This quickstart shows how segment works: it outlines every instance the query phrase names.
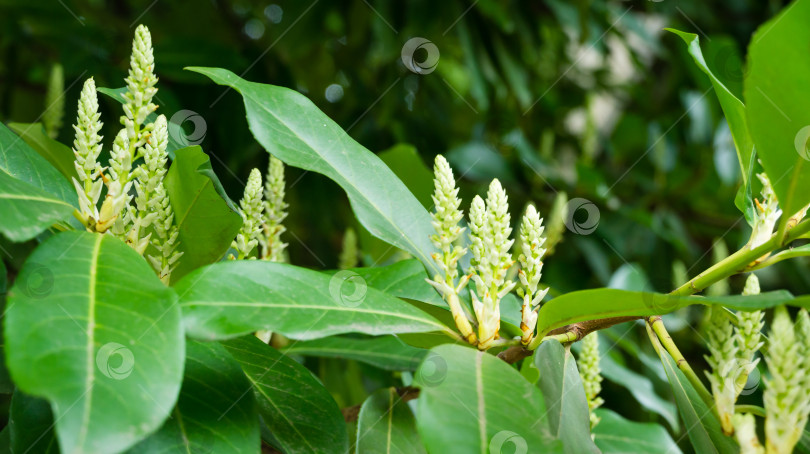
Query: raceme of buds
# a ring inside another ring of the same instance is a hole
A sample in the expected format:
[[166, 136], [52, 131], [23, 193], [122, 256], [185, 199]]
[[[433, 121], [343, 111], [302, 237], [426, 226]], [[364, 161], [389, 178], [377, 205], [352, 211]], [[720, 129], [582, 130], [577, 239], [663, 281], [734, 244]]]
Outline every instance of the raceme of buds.
[[240, 203], [240, 214], [243, 220], [242, 226], [231, 246], [238, 252], [238, 257], [231, 256], [231, 258], [243, 259], [248, 258], [253, 249], [257, 246], [263, 223], [263, 213], [264, 207], [263, 200], [261, 172], [257, 169], [253, 169], [250, 174], [245, 188], [244, 195]]
[[138, 147], [143, 145], [146, 139], [146, 134], [139, 130], [149, 114], [155, 111], [158, 107], [151, 102], [157, 91], [155, 87], [158, 80], [154, 72], [154, 61], [152, 44], [150, 32], [146, 26], [138, 25], [133, 42], [129, 73], [126, 79], [127, 91], [124, 95], [125, 101], [123, 108], [125, 115], [121, 119], [122, 124], [126, 127], [129, 137], [133, 142], [133, 146]]
[[[132, 156], [129, 145], [129, 138], [125, 129], [121, 129], [117, 135], [114, 141], [109, 162], [109, 166], [107, 186], [108, 190], [104, 205], [102, 209], [102, 218], [105, 225], [114, 234], [120, 237], [125, 235], [127, 228], [127, 210], [132, 197], [129, 193], [132, 185]], [[108, 207], [106, 201], [110, 201]]]
[[601, 406], [605, 402], [599, 395], [602, 389], [601, 384], [603, 379], [599, 363], [600, 359], [598, 334], [594, 332], [585, 336], [578, 361], [579, 369], [584, 387], [589, 409], [591, 426], [592, 430], [599, 423], [600, 419], [595, 413], [595, 409]]
[[[810, 333], [806, 332], [806, 321], [799, 321], [794, 328], [786, 308], [782, 306], [776, 309], [771, 326], [767, 352], [765, 358], [771, 377], [764, 380], [766, 387], [763, 396], [766, 413], [765, 428], [767, 453], [772, 454], [786, 454], [791, 452], [801, 436], [810, 412], [810, 389], [807, 385], [807, 375], [810, 370], [808, 358], [800, 355], [810, 347]], [[797, 335], [797, 329], [803, 332]]]
[[57, 63], [52, 66], [45, 98], [46, 109], [42, 116], [42, 122], [48, 136], [53, 139], [56, 139], [62, 126], [65, 107], [64, 104], [64, 79], [63, 68], [61, 64]]
[[748, 245], [751, 250], [763, 244], [769, 240], [773, 232], [774, 227], [781, 213], [776, 196], [770, 181], [765, 173], [756, 174], [763, 186], [761, 193], [763, 200], [762, 202], [756, 201], [755, 213], [751, 236]]
[[95, 231], [95, 226], [99, 218], [99, 214], [97, 206], [102, 188], [102, 181], [100, 177], [103, 170], [97, 160], [102, 148], [100, 132], [102, 124], [98, 110], [98, 102], [95, 84], [92, 76], [84, 84], [78, 104], [78, 114], [77, 123], [74, 127], [75, 135], [73, 150], [75, 160], [74, 164], [77, 176], [72, 179], [78, 195], [79, 209], [76, 216], [88, 230]]
[[733, 333], [733, 325], [727, 314], [725, 309], [719, 306], [712, 306], [711, 315], [707, 328], [709, 354], [705, 357], [712, 371], [705, 371], [711, 384], [711, 388], [724, 434], [731, 435], [733, 432], [732, 418], [734, 414], [734, 406], [737, 397], [736, 384], [738, 370], [737, 363], [737, 356], [738, 350]]
[[262, 227], [264, 233], [258, 237], [261, 244], [261, 258], [277, 262], [284, 262], [284, 250], [287, 245], [280, 238], [281, 234], [287, 230], [282, 221], [288, 216], [286, 211], [288, 204], [284, 201], [285, 192], [284, 163], [271, 155], [266, 179], [264, 193], [264, 207], [266, 219]]
[[470, 237], [473, 256], [471, 263], [473, 270], [472, 278], [475, 283], [475, 292], [471, 292], [474, 310], [479, 324], [478, 331], [478, 347], [483, 350], [489, 348], [498, 337], [500, 322], [500, 300], [514, 288], [516, 282], [505, 279], [507, 272], [513, 263], [510, 252], [514, 240], [510, 238], [511, 231], [507, 197], [499, 181], [495, 178], [489, 186], [486, 205], [478, 195], [473, 201], [470, 213]]
[[343, 270], [356, 267], [358, 264], [358, 254], [359, 254], [356, 234], [353, 228], [349, 227], [346, 230], [343, 237], [342, 248], [339, 258], [338, 268]]
[[758, 438], [756, 431], [756, 422], [754, 416], [750, 414], [736, 414], [733, 418], [733, 423], [735, 430], [735, 435], [740, 447], [740, 454], [765, 454], [765, 451]]
[[431, 236], [431, 241], [439, 251], [432, 256], [442, 274], [436, 274], [432, 280], [427, 280], [442, 296], [449, 306], [457, 327], [464, 338], [471, 344], [475, 344], [477, 339], [468, 317], [462, 308], [458, 295], [468, 282], [468, 277], [464, 275], [456, 285], [458, 261], [467, 250], [454, 244], [465, 228], [458, 225], [463, 216], [459, 208], [461, 202], [458, 197], [458, 192], [452, 170], [444, 157], [439, 155], [435, 158], [434, 171], [434, 189], [433, 199], [435, 210], [431, 215], [435, 234]]
[[[738, 394], [743, 390], [749, 374], [757, 366], [759, 359], [755, 358], [756, 354], [764, 344], [761, 340], [761, 331], [764, 325], [764, 311], [757, 311], [747, 312], [741, 311], [737, 313], [737, 324], [735, 328], [736, 345], [738, 346], [737, 354], [739, 374], [736, 380], [736, 393]], [[742, 295], [755, 295], [760, 293], [759, 282], [757, 276], [752, 274], [747, 278]]]
[[541, 277], [543, 264], [542, 259], [546, 251], [543, 247], [545, 240], [543, 233], [542, 219], [533, 205], [528, 205], [520, 227], [520, 240], [521, 254], [519, 258], [521, 268], [518, 274], [520, 282], [517, 292], [523, 298], [521, 329], [522, 333], [521, 342], [525, 345], [529, 345], [533, 338], [537, 320], [537, 311], [541, 302], [548, 290], [538, 291], [538, 285]]

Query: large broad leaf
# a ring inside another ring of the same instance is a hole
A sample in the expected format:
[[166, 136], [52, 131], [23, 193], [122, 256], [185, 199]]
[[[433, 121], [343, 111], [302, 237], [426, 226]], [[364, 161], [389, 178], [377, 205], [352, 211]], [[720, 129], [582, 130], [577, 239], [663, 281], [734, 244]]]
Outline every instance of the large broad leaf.
[[662, 315], [693, 304], [721, 305], [736, 309], [749, 311], [772, 307], [781, 304], [794, 304], [793, 296], [788, 291], [777, 291], [747, 296], [737, 295], [733, 296], [711, 297], [696, 296], [684, 297], [653, 293], [602, 288], [567, 293], [544, 303], [538, 314], [538, 334], [543, 335], [556, 328], [585, 320], [609, 318], [613, 317]]
[[343, 417], [333, 398], [318, 380], [304, 367], [253, 336], [248, 336], [223, 342], [225, 347], [241, 365], [250, 383], [264, 421], [285, 453], [346, 453], [349, 449], [348, 435]]
[[427, 314], [402, 301], [367, 286], [357, 275], [347, 271], [330, 276], [314, 271], [281, 263], [254, 260], [250, 261], [230, 261], [213, 264], [188, 274], [176, 284], [175, 288], [179, 295], [187, 334], [202, 339], [225, 339], [260, 330], [270, 330], [292, 338], [305, 340], [352, 332], [379, 335], [397, 333], [441, 331], [454, 335], [452, 330]]
[[14, 383], [24, 392], [47, 399], [51, 404], [56, 422], [56, 430], [62, 452], [116, 452], [126, 449], [162, 424], [175, 402], [180, 386], [185, 348], [179, 309], [174, 292], [163, 285], [140, 255], [115, 237], [84, 232], [65, 232], [52, 237], [40, 245], [27, 260], [9, 294], [7, 314], [4, 321], [7, 361]]
[[19, 242], [31, 239], [55, 223], [70, 217], [77, 203], [75, 191], [66, 179], [42, 157], [4, 125], [0, 123], [0, 214], [0, 232], [12, 241]]
[[810, 115], [806, 101], [810, 93], [810, 60], [806, 57], [810, 44], [810, 3], [803, 1], [795, 1], [778, 15], [760, 27], [751, 39], [748, 51], [748, 72], [744, 82], [744, 94], [747, 107], [747, 118], [752, 138], [763, 166], [773, 186], [783, 212], [782, 223], [810, 202]]
[[696, 451], [700, 453], [717, 453], [721, 454], [736, 453], [739, 449], [732, 437], [728, 437], [723, 434], [720, 424], [713, 411], [705, 403], [683, 373], [677, 366], [669, 354], [659, 345], [657, 349], [672, 389], [681, 416], [691, 442]]
[[628, 420], [610, 410], [601, 408], [595, 411], [600, 418], [600, 422], [593, 430], [595, 443], [603, 454], [680, 454], [681, 450], [671, 437], [665, 428], [659, 425], [651, 423], [641, 423]]
[[357, 440], [357, 454], [375, 454], [379, 453], [396, 454], [418, 454], [426, 452], [420, 441], [417, 431], [413, 413], [407, 403], [402, 401], [395, 388], [386, 388], [379, 390], [368, 397], [362, 405], [358, 417]]
[[9, 432], [11, 453], [26, 453], [59, 454], [59, 448], [57, 440], [53, 430], [54, 422], [50, 406], [46, 400], [34, 397], [19, 391], [12, 396], [9, 412]]
[[292, 354], [321, 357], [343, 358], [360, 361], [385, 370], [411, 371], [416, 369], [426, 354], [426, 350], [412, 347], [405, 344], [394, 336], [383, 336], [371, 338], [352, 338], [335, 336], [314, 340], [293, 342], [282, 351], [286, 354]]
[[189, 339], [186, 344], [186, 356], [184, 378], [179, 398], [171, 416], [160, 430], [134, 447], [129, 453], [164, 453], [185, 452], [238, 453], [259, 452], [261, 443], [259, 417], [255, 399], [245, 393], [251, 386], [239, 365], [221, 344], [215, 342], [201, 343]]
[[431, 257], [434, 248], [429, 239], [433, 231], [428, 212], [397, 177], [378, 157], [355, 141], [306, 97], [291, 89], [246, 81], [226, 69], [194, 67], [188, 69], [205, 75], [218, 84], [232, 87], [243, 96], [250, 129], [257, 141], [269, 152], [289, 165], [320, 173], [333, 180], [345, 190], [356, 215], [364, 227], [375, 236], [414, 255], [434, 274], [438, 270]]
[[698, 35], [684, 32], [673, 29], [666, 29], [682, 38], [687, 45], [688, 51], [697, 65], [709, 78], [711, 82], [727, 120], [737, 152], [744, 183], [748, 181], [752, 155], [754, 145], [748, 130], [745, 105], [716, 77], [708, 66], [701, 50]]
[[573, 354], [556, 340], [550, 340], [542, 343], [535, 353], [534, 358], [535, 365], [540, 372], [539, 386], [543, 393], [546, 405], [549, 423], [552, 433], [562, 440], [565, 452], [573, 454], [599, 452], [591, 437], [588, 405], [583, 384]]
[[71, 148], [49, 137], [42, 124], [38, 123], [27, 124], [23, 123], [9, 123], [8, 127], [21, 137], [27, 144], [44, 158], [65, 177], [70, 181], [76, 174], [74, 163], [75, 157]]
[[184, 253], [171, 276], [173, 283], [189, 272], [204, 265], [216, 262], [222, 258], [242, 225], [242, 219], [232, 202], [227, 196], [212, 169], [209, 158], [198, 145], [177, 150], [172, 164], [167, 173], [165, 183], [179, 231], [179, 242], [178, 251]]
[[476, 453], [499, 452], [534, 452], [561, 452], [561, 444], [554, 437], [549, 429], [546, 407], [539, 389], [527, 381], [513, 368], [496, 357], [467, 347], [455, 345], [442, 345], [431, 350], [415, 375], [415, 385], [421, 389], [417, 404], [417, 427], [428, 452], [453, 452]]

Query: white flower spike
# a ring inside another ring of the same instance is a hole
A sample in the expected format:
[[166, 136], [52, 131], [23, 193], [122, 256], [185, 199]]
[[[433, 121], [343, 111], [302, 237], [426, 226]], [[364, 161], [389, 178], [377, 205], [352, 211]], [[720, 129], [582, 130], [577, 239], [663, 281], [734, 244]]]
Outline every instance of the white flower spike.
[[250, 174], [245, 188], [244, 195], [240, 203], [240, 214], [243, 219], [243, 224], [236, 238], [233, 242], [231, 247], [235, 249], [238, 253], [238, 257], [231, 256], [232, 259], [244, 259], [248, 258], [253, 249], [257, 246], [261, 232], [261, 227], [264, 223], [263, 216], [264, 205], [263, 200], [261, 173], [258, 169], [253, 169]]
[[542, 259], [546, 252], [543, 246], [546, 240], [543, 234], [544, 228], [539, 214], [533, 205], [528, 205], [520, 229], [520, 241], [521, 253], [519, 260], [521, 268], [518, 273], [520, 284], [517, 291], [519, 296], [523, 297], [521, 329], [522, 333], [521, 342], [525, 345], [529, 345], [533, 338], [537, 320], [537, 311], [548, 290], [538, 291], [538, 285], [541, 277], [543, 264]]
[[287, 246], [279, 237], [287, 230], [283, 223], [287, 215], [286, 210], [288, 205], [284, 200], [285, 194], [284, 164], [278, 159], [271, 155], [266, 179], [264, 193], [264, 206], [266, 221], [262, 226], [263, 234], [258, 237], [261, 244], [261, 257], [266, 260], [281, 262], [285, 261], [284, 251]]
[[76, 216], [89, 231], [95, 231], [99, 217], [98, 202], [102, 188], [102, 180], [100, 176], [103, 171], [97, 159], [102, 149], [100, 132], [102, 124], [98, 110], [98, 102], [95, 83], [91, 76], [84, 84], [78, 103], [78, 116], [77, 123], [74, 127], [75, 135], [73, 150], [75, 160], [74, 164], [77, 176], [72, 179], [78, 195], [79, 207]]

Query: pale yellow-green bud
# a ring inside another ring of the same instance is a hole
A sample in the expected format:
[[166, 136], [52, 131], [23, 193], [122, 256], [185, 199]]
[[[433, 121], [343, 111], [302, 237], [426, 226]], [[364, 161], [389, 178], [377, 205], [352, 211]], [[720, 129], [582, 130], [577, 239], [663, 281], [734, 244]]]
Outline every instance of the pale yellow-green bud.
[[139, 25], [136, 29], [132, 47], [129, 74], [125, 80], [127, 85], [127, 92], [123, 95], [126, 101], [123, 107], [125, 114], [121, 119], [122, 124], [126, 127], [129, 137], [137, 147], [142, 146], [146, 139], [146, 134], [139, 129], [149, 114], [155, 111], [158, 107], [151, 102], [157, 91], [156, 84], [158, 80], [154, 72], [154, 60], [151, 36], [147, 26]]
[[752, 227], [752, 232], [747, 247], [750, 249], [754, 249], [768, 241], [772, 235], [774, 227], [780, 216], [781, 212], [776, 196], [768, 176], [764, 172], [756, 175], [764, 187], [761, 190], [762, 201], [757, 200], [754, 212], [754, 224]]
[[234, 249], [239, 253], [237, 259], [246, 259], [258, 243], [258, 239], [261, 232], [261, 227], [264, 223], [263, 214], [264, 207], [263, 200], [261, 172], [257, 169], [253, 169], [250, 174], [245, 188], [244, 195], [240, 203], [240, 214], [243, 220], [242, 226], [231, 246]]
[[264, 234], [259, 236], [259, 241], [261, 245], [261, 257], [266, 260], [281, 262], [285, 261], [284, 251], [287, 246], [279, 237], [287, 230], [282, 221], [288, 216], [286, 210], [288, 205], [285, 201], [285, 188], [284, 165], [280, 160], [271, 155], [264, 190], [265, 222], [262, 227]]
[[766, 413], [765, 429], [766, 439], [766, 449], [769, 454], [790, 454], [801, 436], [806, 423], [810, 406], [808, 400], [807, 377], [807, 359], [800, 356], [803, 347], [786, 308], [782, 306], [775, 309], [769, 333], [768, 348], [765, 358], [770, 374], [770, 378], [764, 378], [765, 387], [763, 397]]
[[[736, 380], [736, 391], [738, 395], [743, 389], [750, 373], [757, 366], [759, 359], [755, 358], [757, 353], [764, 343], [761, 340], [761, 331], [764, 325], [764, 311], [755, 311], [749, 312], [739, 311], [737, 314], [737, 325], [735, 329], [736, 343], [738, 347], [737, 356], [738, 361], [739, 375]], [[755, 295], [760, 293], [759, 282], [757, 276], [752, 274], [747, 278], [742, 295]]]
[[63, 68], [61, 64], [57, 63], [52, 66], [47, 89], [45, 100], [46, 109], [42, 116], [42, 123], [49, 137], [55, 139], [58, 135], [62, 125], [65, 108], [64, 97], [64, 79]]
[[519, 260], [521, 268], [518, 273], [520, 284], [518, 288], [518, 293], [523, 299], [523, 304], [521, 310], [522, 319], [520, 328], [522, 332], [521, 341], [526, 346], [532, 341], [537, 320], [537, 313], [540, 303], [547, 293], [548, 289], [538, 292], [538, 286], [542, 273], [543, 262], [542, 258], [545, 254], [545, 249], [542, 247], [545, 241], [543, 234], [544, 229], [539, 214], [533, 205], [529, 205], [523, 218], [519, 231], [521, 253]]
[[712, 371], [705, 371], [711, 385], [711, 389], [724, 433], [731, 436], [733, 429], [732, 418], [734, 414], [734, 406], [737, 397], [736, 382], [738, 373], [737, 348], [733, 331], [733, 325], [725, 309], [719, 306], [712, 306], [711, 311], [711, 316], [706, 328], [708, 337], [708, 347], [711, 354], [705, 357]]
[[754, 416], [750, 414], [736, 414], [733, 419], [733, 423], [735, 430], [735, 435], [740, 447], [740, 454], [765, 454], [765, 451], [759, 440], [756, 431], [756, 422]]
[[344, 234], [341, 253], [339, 257], [339, 261], [338, 268], [343, 270], [356, 267], [358, 263], [359, 252], [357, 242], [357, 237], [353, 228], [350, 227], [346, 229]]
[[77, 216], [90, 231], [95, 231], [95, 225], [99, 219], [98, 202], [102, 188], [102, 180], [100, 176], [103, 170], [97, 160], [102, 148], [100, 132], [102, 124], [98, 110], [98, 102], [95, 84], [92, 76], [84, 84], [78, 103], [77, 123], [74, 127], [75, 135], [73, 150], [75, 160], [74, 165], [76, 172], [73, 182], [77, 192], [79, 204], [79, 209]]
[[591, 425], [592, 430], [599, 422], [600, 418], [593, 412], [604, 403], [603, 399], [598, 396], [602, 389], [601, 384], [602, 380], [600, 364], [599, 341], [597, 332], [593, 332], [585, 336], [578, 361], [579, 369], [585, 391], [589, 409]]

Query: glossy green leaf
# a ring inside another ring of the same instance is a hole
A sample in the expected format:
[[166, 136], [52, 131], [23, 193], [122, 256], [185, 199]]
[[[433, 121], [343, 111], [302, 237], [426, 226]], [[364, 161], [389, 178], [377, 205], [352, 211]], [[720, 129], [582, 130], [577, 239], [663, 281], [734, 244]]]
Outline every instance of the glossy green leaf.
[[232, 87], [243, 96], [250, 129], [257, 141], [269, 152], [289, 165], [320, 173], [333, 180], [345, 190], [357, 218], [367, 230], [375, 236], [414, 255], [434, 273], [437, 269], [431, 257], [434, 248], [429, 239], [433, 231], [428, 212], [388, 167], [375, 155], [356, 142], [303, 95], [291, 89], [246, 81], [226, 69], [193, 67], [188, 69], [210, 77], [215, 83]]
[[740, 164], [743, 182], [748, 181], [754, 143], [749, 132], [746, 115], [746, 106], [716, 77], [708, 66], [701, 50], [698, 35], [684, 32], [673, 29], [665, 29], [681, 37], [687, 45], [688, 51], [699, 68], [709, 77], [731, 131]]
[[659, 345], [658, 351], [673, 392], [683, 423], [692, 444], [696, 451], [700, 453], [717, 453], [721, 454], [736, 453], [739, 449], [732, 437], [728, 437], [723, 434], [720, 424], [713, 412], [702, 399], [683, 373], [676, 365], [674, 361], [666, 351]]
[[21, 242], [31, 239], [55, 223], [70, 218], [76, 204], [76, 194], [72, 187], [62, 175], [42, 157], [4, 125], [0, 123], [0, 214], [0, 232], [13, 242]]
[[178, 251], [184, 253], [172, 274], [172, 281], [175, 282], [192, 270], [219, 260], [224, 256], [242, 224], [242, 219], [232, 201], [227, 197], [217, 177], [213, 172], [209, 158], [198, 145], [177, 150], [173, 161], [166, 175], [165, 183], [179, 232], [179, 239]]
[[296, 339], [305, 340], [352, 332], [379, 335], [396, 333], [442, 331], [452, 335], [452, 330], [427, 314], [402, 301], [369, 287], [357, 275], [347, 270], [332, 276], [287, 264], [253, 260], [221, 262], [199, 269], [187, 275], [176, 284], [175, 289], [179, 293], [187, 335], [202, 339], [225, 339], [260, 330], [269, 330]]
[[402, 401], [395, 388], [385, 388], [377, 391], [367, 398], [362, 405], [358, 417], [357, 438], [356, 445], [358, 454], [418, 454], [426, 452], [420, 441], [417, 431], [413, 413], [407, 403]]
[[8, 127], [23, 139], [27, 144], [44, 158], [66, 178], [69, 182], [76, 174], [74, 163], [75, 158], [71, 148], [49, 137], [41, 123], [9, 123]]
[[810, 113], [805, 102], [810, 84], [810, 61], [807, 57], [807, 50], [810, 43], [810, 29], [806, 26], [810, 20], [810, 3], [795, 0], [790, 6], [759, 28], [750, 41], [747, 60], [748, 70], [744, 83], [744, 93], [751, 136], [756, 147], [758, 156], [773, 186], [783, 213], [781, 223], [810, 202]]
[[204, 343], [188, 340], [186, 344], [186, 354], [184, 378], [177, 404], [163, 427], [128, 452], [146, 454], [184, 452], [239, 453], [258, 453], [260, 449], [260, 428], [258, 410], [255, 399], [245, 393], [251, 386], [239, 365], [221, 344], [214, 342]]
[[778, 291], [746, 296], [739, 295], [718, 297], [704, 296], [681, 297], [663, 294], [602, 288], [571, 292], [552, 299], [543, 305], [538, 314], [538, 332], [542, 335], [556, 328], [585, 320], [615, 317], [663, 315], [689, 305], [700, 304], [708, 305], [713, 304], [723, 305], [730, 308], [750, 311], [766, 308], [785, 303], [792, 304], [796, 301], [788, 291]]
[[253, 394], [257, 400], [262, 418], [285, 453], [347, 453], [349, 448], [348, 434], [342, 414], [330, 394], [308, 369], [252, 336], [222, 342], [224, 346], [240, 364], [252, 386]]
[[117, 452], [128, 448], [161, 425], [174, 404], [180, 387], [185, 349], [179, 309], [174, 292], [162, 284], [146, 261], [131, 248], [113, 236], [78, 232], [63, 232], [44, 241], [26, 261], [9, 294], [7, 314], [4, 320], [7, 361], [14, 383], [25, 392], [48, 400], [53, 408], [59, 442], [62, 452]]
[[421, 389], [417, 404], [417, 428], [425, 446], [429, 452], [456, 452], [473, 453], [502, 452], [562, 452], [562, 445], [552, 435], [542, 394], [538, 388], [524, 379], [519, 372], [503, 361], [493, 356], [468, 347], [456, 345], [442, 345], [431, 350], [416, 373], [414, 383]]
[[595, 411], [600, 418], [600, 423], [592, 430], [595, 436], [594, 441], [603, 454], [678, 454], [682, 452], [664, 427], [653, 423], [642, 423], [629, 420], [608, 409], [600, 408]]
[[564, 347], [556, 339], [543, 342], [534, 354], [535, 365], [540, 372], [540, 380], [538, 384], [542, 392], [546, 404], [549, 424], [552, 433], [563, 442], [564, 452], [574, 454], [599, 452], [591, 437], [588, 405], [583, 384], [577, 366], [576, 361], [570, 350]]
[[46, 400], [34, 397], [19, 391], [12, 396], [9, 412], [9, 432], [11, 453], [28, 453], [59, 454], [59, 446], [53, 430], [54, 421], [50, 406]]
[[293, 342], [288, 346], [282, 349], [283, 353], [290, 355], [297, 355], [351, 359], [363, 362], [385, 370], [411, 371], [416, 369], [426, 354], [426, 350], [412, 347], [405, 344], [394, 336], [383, 336], [371, 338], [354, 338], [335, 336], [327, 338]]

